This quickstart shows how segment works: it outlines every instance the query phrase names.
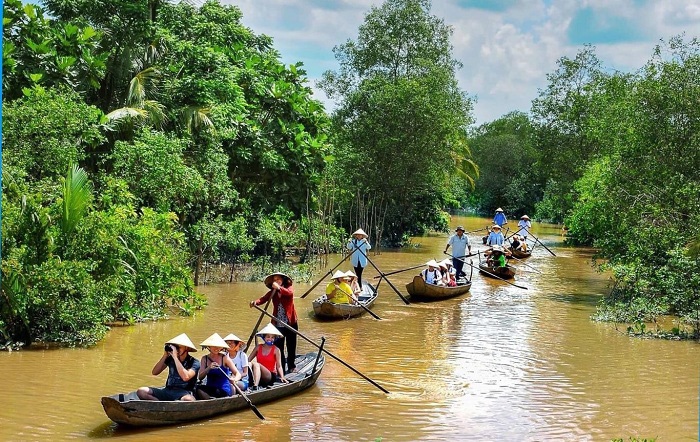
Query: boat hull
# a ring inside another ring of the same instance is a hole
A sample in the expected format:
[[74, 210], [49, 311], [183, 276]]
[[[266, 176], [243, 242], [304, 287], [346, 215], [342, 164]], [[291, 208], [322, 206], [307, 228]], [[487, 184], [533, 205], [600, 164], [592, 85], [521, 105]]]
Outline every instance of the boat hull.
[[[198, 420], [245, 409], [250, 407], [245, 398], [239, 395], [229, 397], [206, 400], [189, 401], [148, 401], [138, 399], [137, 392], [133, 391], [128, 393], [102, 397], [101, 402], [106, 415], [113, 421], [121, 425], [136, 426], [163, 426]], [[285, 377], [290, 380], [290, 384], [276, 383], [268, 388], [250, 392], [245, 394], [255, 406], [296, 394], [314, 385], [325, 363], [324, 355], [320, 355], [314, 371], [314, 365], [316, 361], [317, 353], [308, 353], [297, 358], [298, 373], [290, 373]]]
[[435, 301], [459, 296], [469, 292], [471, 286], [471, 282], [453, 287], [437, 286], [425, 283], [425, 281], [419, 276], [415, 276], [412, 282], [407, 284], [406, 288], [412, 300], [423, 301]]
[[[313, 301], [313, 309], [316, 317], [326, 319], [347, 319], [359, 316], [367, 312], [362, 306], [353, 304], [337, 304], [327, 301], [325, 295]], [[363, 282], [363, 289], [358, 299], [368, 310], [374, 303], [378, 296], [378, 292], [368, 282]]]
[[499, 278], [504, 279], [513, 279], [515, 275], [515, 270], [512, 266], [500, 267], [493, 267], [489, 266], [484, 262], [480, 262], [479, 267], [480, 273], [485, 276], [497, 279]]

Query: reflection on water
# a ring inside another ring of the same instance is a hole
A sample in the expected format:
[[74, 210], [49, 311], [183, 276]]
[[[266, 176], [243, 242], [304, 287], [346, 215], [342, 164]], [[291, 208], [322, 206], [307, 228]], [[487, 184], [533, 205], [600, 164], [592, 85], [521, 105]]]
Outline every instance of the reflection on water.
[[[208, 439], [246, 441], [383, 440], [608, 440], [614, 437], [658, 437], [660, 441], [696, 440], [698, 420], [698, 380], [700, 349], [697, 343], [630, 339], [610, 325], [591, 322], [589, 318], [608, 283], [607, 276], [594, 273], [590, 266], [592, 250], [563, 247], [557, 226], [535, 225], [533, 231], [557, 257], [539, 245], [517, 273], [515, 282], [526, 290], [475, 274], [470, 294], [435, 303], [405, 305], [385, 281], [380, 286], [380, 298], [372, 309], [383, 318], [380, 322], [367, 315], [347, 321], [323, 322], [313, 319], [311, 301], [324, 290], [321, 283], [310, 296], [295, 301], [301, 317], [300, 331], [311, 339], [327, 338], [327, 349], [390, 391], [388, 396], [330, 357], [316, 386], [292, 398], [258, 407], [267, 419], [262, 422], [249, 410], [186, 425], [145, 430], [117, 427], [109, 422], [100, 407], [100, 396], [164, 382], [164, 376], [154, 377], [149, 374], [166, 340], [185, 330], [196, 344], [214, 332], [247, 337], [258, 317], [246, 304], [263, 293], [263, 284], [243, 283], [203, 287], [210, 300], [209, 308], [196, 316], [113, 329], [105, 340], [92, 349], [37, 350], [0, 354], [0, 363], [9, 380], [4, 387], [6, 404], [0, 412], [0, 440], [103, 438], [162, 440]], [[421, 246], [411, 250], [387, 251], [371, 258], [384, 272], [409, 267], [442, 255], [446, 234], [414, 239]], [[464, 224], [468, 232], [488, 224], [487, 219], [454, 218], [452, 224]], [[405, 286], [415, 273], [411, 271], [389, 277], [405, 297]], [[295, 288], [299, 297], [310, 285], [301, 284]], [[469, 235], [480, 249], [479, 233]], [[300, 340], [300, 352], [313, 349]], [[368, 279], [377, 274], [371, 267], [365, 273]]]

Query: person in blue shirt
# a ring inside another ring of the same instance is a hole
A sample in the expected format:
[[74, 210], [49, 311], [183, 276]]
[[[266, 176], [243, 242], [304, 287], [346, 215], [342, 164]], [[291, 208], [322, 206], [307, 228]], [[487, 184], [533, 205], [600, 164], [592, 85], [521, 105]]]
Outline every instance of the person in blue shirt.
[[495, 245], [501, 246], [505, 243], [505, 239], [501, 231], [501, 226], [499, 225], [492, 226], [492, 230], [489, 234], [486, 244], [490, 246], [497, 246]]
[[500, 208], [500, 207], [496, 209], [496, 212], [493, 221], [494, 224], [503, 227], [506, 223], [507, 225], [507, 220], [502, 208]]
[[523, 215], [518, 223], [518, 227], [521, 229], [518, 231], [518, 235], [522, 237], [526, 240], [528, 235], [531, 228], [531, 224], [530, 219], [528, 215]]
[[443, 252], [446, 253], [448, 249], [451, 245], [453, 249], [453, 264], [456, 274], [456, 278], [467, 275], [463, 272], [464, 258], [467, 255], [467, 249], [469, 250], [469, 254], [471, 254], [471, 245], [468, 238], [464, 233], [465, 231], [463, 226], [458, 226], [455, 230], [456, 233], [450, 237]]
[[359, 286], [362, 287], [362, 274], [363, 270], [367, 265], [367, 254], [371, 247], [370, 243], [368, 241], [368, 235], [360, 228], [352, 234], [352, 238], [348, 242], [347, 249], [351, 251], [351, 263], [357, 276]]

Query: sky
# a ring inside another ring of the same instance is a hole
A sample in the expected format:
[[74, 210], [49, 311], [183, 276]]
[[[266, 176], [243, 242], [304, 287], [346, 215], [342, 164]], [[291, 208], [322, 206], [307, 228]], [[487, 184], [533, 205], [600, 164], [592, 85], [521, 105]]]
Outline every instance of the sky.
[[[461, 88], [476, 99], [474, 114], [477, 124], [486, 123], [514, 110], [529, 112], [532, 100], [548, 85], [546, 75], [555, 71], [560, 57], [573, 57], [586, 43], [594, 46], [598, 57], [607, 69], [628, 72], [635, 72], [650, 59], [656, 45], [682, 33], [689, 39], [700, 35], [700, 0], [432, 0], [431, 14], [443, 19], [453, 30], [453, 56], [464, 65], [457, 75]], [[358, 30], [371, 6], [381, 6], [382, 0], [220, 0], [222, 4], [236, 4], [243, 13], [243, 23], [257, 34], [265, 34], [272, 37], [284, 64], [303, 62], [315, 97], [325, 103], [328, 111], [335, 106], [315, 84], [324, 71], [339, 69], [332, 48], [348, 40], [356, 40]]]

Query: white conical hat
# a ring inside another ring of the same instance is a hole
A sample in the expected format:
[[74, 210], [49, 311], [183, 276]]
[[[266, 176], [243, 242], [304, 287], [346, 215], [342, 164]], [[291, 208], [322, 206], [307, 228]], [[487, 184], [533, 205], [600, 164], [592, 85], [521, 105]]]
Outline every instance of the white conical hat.
[[350, 277], [357, 278], [357, 276], [352, 270], [348, 270], [345, 274], [346, 277]]
[[433, 259], [431, 259], [431, 260], [425, 263], [425, 265], [435, 267], [439, 267], [439, 264]]
[[530, 220], [529, 216], [528, 215], [524, 215], [520, 218], [526, 220]]
[[282, 337], [283, 335], [277, 328], [270, 323], [269, 323], [255, 335], [259, 336], [270, 335], [274, 335]]
[[197, 349], [192, 342], [188, 336], [184, 333], [183, 333], [173, 338], [166, 342], [166, 344], [172, 344], [186, 347], [193, 351], [197, 351]]
[[499, 208], [496, 209], [496, 212], [503, 212], [503, 209], [499, 207]]
[[243, 340], [238, 337], [234, 334], [233, 335], [232, 333], [223, 338], [224, 341], [233, 341], [244, 342]]
[[501, 229], [501, 226], [500, 225], [494, 224], [492, 227], [492, 229]]
[[332, 275], [331, 279], [341, 279], [345, 277], [346, 275], [345, 273], [339, 270], [335, 270], [337, 271]]
[[218, 333], [214, 333], [202, 342], [200, 344], [201, 346], [206, 347], [213, 347], [228, 348], [228, 344], [225, 341]]
[[445, 264], [445, 266], [452, 266], [452, 259], [451, 261], [448, 257], [441, 262], [441, 264]]
[[352, 235], [361, 235], [367, 238], [368, 236], [363, 229], [360, 228], [354, 232], [353, 233]]

